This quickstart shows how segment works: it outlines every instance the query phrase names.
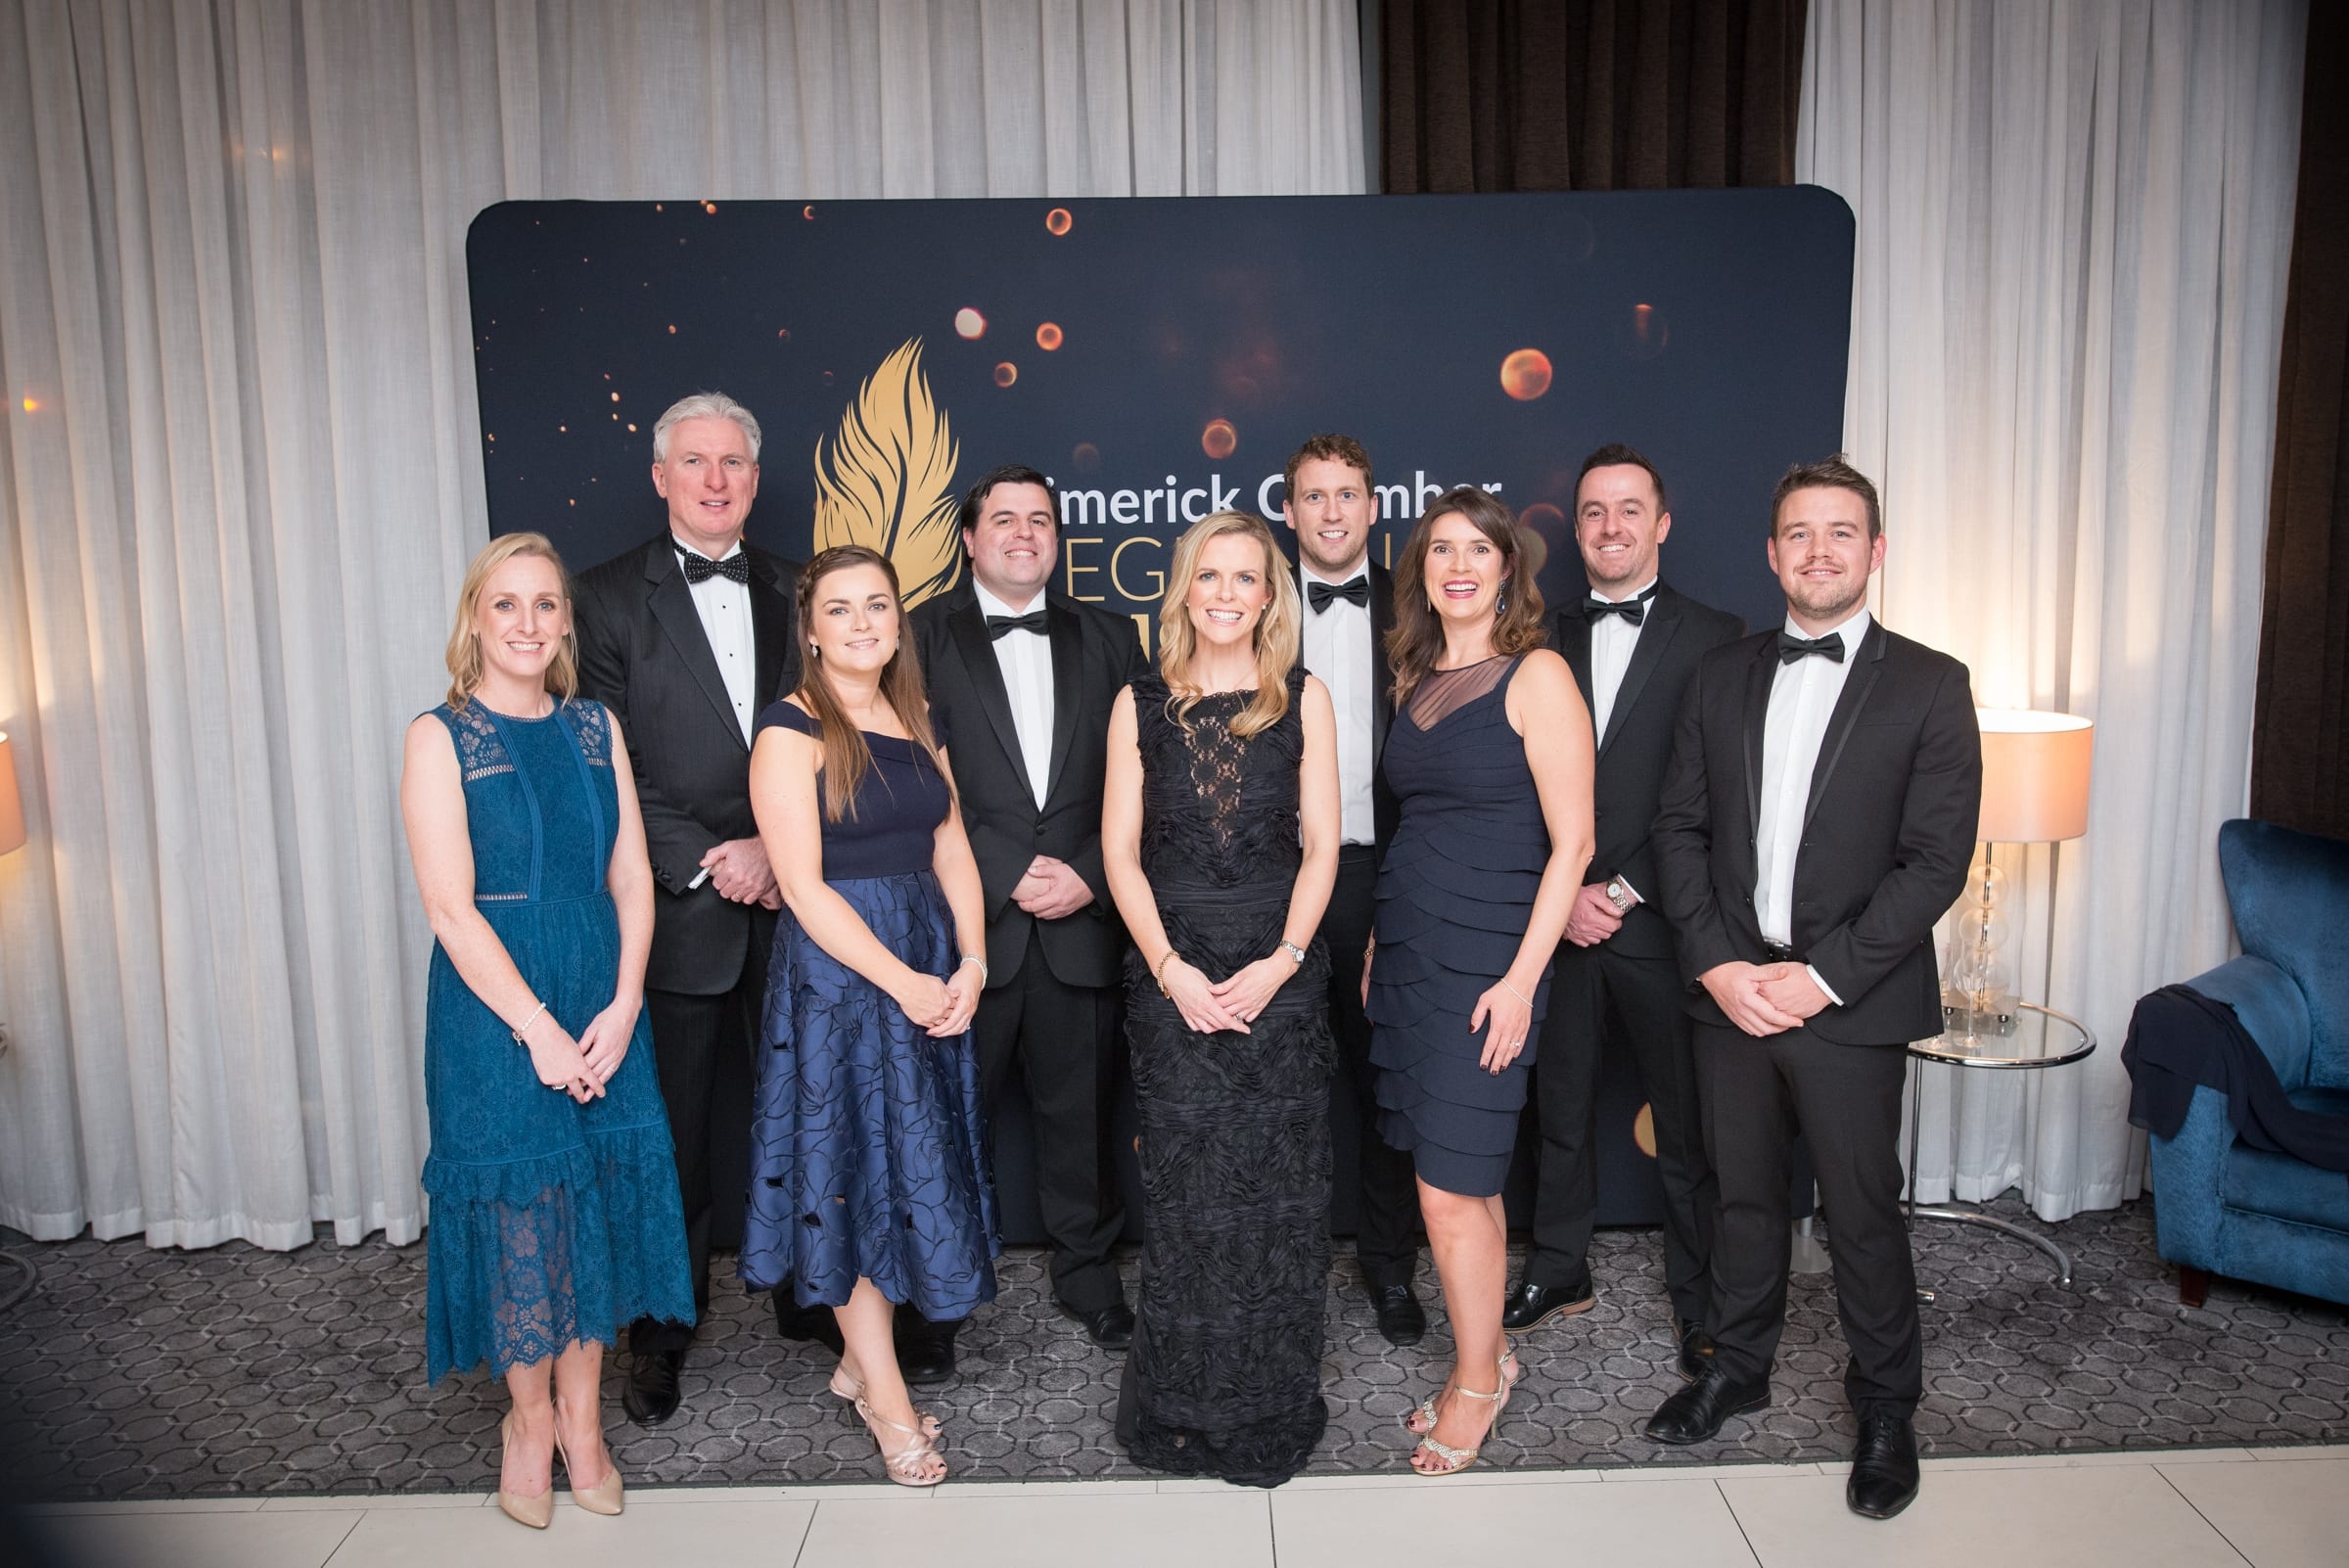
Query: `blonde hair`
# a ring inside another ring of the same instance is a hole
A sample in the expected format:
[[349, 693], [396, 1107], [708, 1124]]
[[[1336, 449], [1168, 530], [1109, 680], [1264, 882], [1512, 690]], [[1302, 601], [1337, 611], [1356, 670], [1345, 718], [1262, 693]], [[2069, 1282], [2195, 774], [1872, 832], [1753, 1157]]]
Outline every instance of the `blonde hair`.
[[[475, 623], [480, 601], [490, 576], [510, 560], [526, 556], [543, 559], [554, 567], [567, 623], [573, 619], [572, 578], [548, 537], [538, 532], [515, 532], [493, 538], [470, 563], [461, 585], [452, 631], [443, 657], [451, 678], [446, 701], [451, 710], [462, 711], [482, 683], [485, 667]], [[578, 685], [576, 626], [568, 625], [544, 675], [544, 687], [561, 701], [576, 697]]]
[[[898, 646], [879, 678], [880, 693], [942, 779], [946, 771], [932, 726], [914, 636], [906, 619], [897, 571], [888, 556], [863, 545], [843, 545], [821, 551], [802, 569], [798, 587], [799, 635], [804, 645], [811, 641], [819, 584], [832, 574], [858, 567], [871, 566], [883, 573], [898, 612]], [[841, 706], [820, 658], [810, 649], [797, 694], [818, 724], [822, 762], [824, 819], [833, 822], [855, 819], [855, 797], [874, 762], [868, 741]]]
[[1169, 572], [1169, 589], [1161, 606], [1159, 668], [1169, 689], [1169, 715], [1187, 729], [1187, 714], [1205, 694], [1190, 678], [1189, 667], [1197, 648], [1186, 600], [1206, 545], [1215, 538], [1238, 534], [1256, 540], [1264, 553], [1266, 580], [1271, 595], [1254, 630], [1258, 682], [1254, 698], [1227, 726], [1234, 737], [1247, 738], [1271, 727], [1281, 719], [1289, 706], [1288, 677], [1299, 658], [1302, 630], [1300, 597], [1291, 572], [1267, 523], [1250, 513], [1222, 511], [1210, 514], [1187, 530], [1176, 542]]

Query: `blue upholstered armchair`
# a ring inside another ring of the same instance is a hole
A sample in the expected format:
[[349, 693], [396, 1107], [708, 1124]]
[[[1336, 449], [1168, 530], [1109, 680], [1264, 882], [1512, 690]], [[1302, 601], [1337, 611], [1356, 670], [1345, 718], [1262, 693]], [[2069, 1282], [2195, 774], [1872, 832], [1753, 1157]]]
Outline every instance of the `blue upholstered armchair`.
[[[2236, 819], [2223, 825], [2218, 839], [2222, 870], [2243, 954], [2185, 984], [2209, 998], [2229, 1003], [2270, 1063], [2294, 1107], [2349, 1118], [2349, 845], [2260, 822]], [[2185, 1122], [2174, 1137], [2153, 1136], [2150, 1151], [2161, 1256], [2181, 1268], [2181, 1299], [2197, 1306], [2212, 1273], [2349, 1304], [2349, 1177], [2244, 1144], [2234, 1135], [2223, 1091], [2196, 1087]]]

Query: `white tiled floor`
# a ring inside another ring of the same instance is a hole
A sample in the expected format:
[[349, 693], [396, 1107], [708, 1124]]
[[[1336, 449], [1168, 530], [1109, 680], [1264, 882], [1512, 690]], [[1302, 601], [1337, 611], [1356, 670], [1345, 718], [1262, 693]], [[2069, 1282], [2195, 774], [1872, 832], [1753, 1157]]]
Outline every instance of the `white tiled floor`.
[[1049, 1543], [1085, 1543], [1075, 1562], [1304, 1568], [1363, 1562], [1653, 1561], [1688, 1568], [1925, 1568], [2059, 1563], [2070, 1568], [2338, 1568], [2349, 1561], [2349, 1447], [1928, 1460], [1921, 1498], [1898, 1520], [1877, 1524], [1847, 1513], [1841, 1464], [1514, 1473], [1484, 1469], [1435, 1483], [1408, 1476], [1306, 1478], [1270, 1494], [1205, 1483], [965, 1484], [921, 1494], [883, 1485], [639, 1491], [622, 1519], [602, 1519], [562, 1504], [549, 1532], [527, 1532], [476, 1498], [248, 1499], [59, 1506], [34, 1511], [74, 1562], [187, 1568], [649, 1568], [658, 1564], [835, 1568], [873, 1563], [1029, 1567], [1065, 1558]]

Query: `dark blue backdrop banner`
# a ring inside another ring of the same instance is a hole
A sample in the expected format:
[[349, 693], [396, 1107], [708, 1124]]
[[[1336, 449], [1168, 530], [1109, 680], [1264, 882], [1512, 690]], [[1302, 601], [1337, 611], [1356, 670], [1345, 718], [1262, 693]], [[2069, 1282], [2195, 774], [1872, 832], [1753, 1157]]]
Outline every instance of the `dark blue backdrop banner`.
[[1581, 592], [1568, 522], [1579, 459], [1601, 441], [1631, 441], [1663, 469], [1675, 523], [1665, 572], [1681, 588], [1764, 625], [1780, 612], [1761, 552], [1769, 487], [1787, 463], [1831, 453], [1840, 443], [1854, 245], [1851, 212], [1831, 192], [1802, 189], [1510, 196], [834, 203], [507, 203], [477, 218], [467, 244], [491, 529], [544, 530], [578, 568], [653, 536], [665, 515], [648, 478], [653, 421], [677, 396], [714, 388], [748, 404], [765, 429], [752, 536], [790, 557], [850, 538], [886, 547], [915, 599], [951, 583], [960, 572], [951, 509], [961, 487], [997, 463], [1025, 462], [1055, 478], [1067, 508], [1060, 585], [1122, 614], [1146, 614], [1160, 597], [1168, 550], [1185, 523], [1224, 505], [1279, 517], [1284, 460], [1309, 433], [1340, 430], [1362, 440], [1376, 464], [1383, 561], [1440, 487], [1472, 482], [1497, 490], [1549, 541], [1544, 593]]
[[[914, 601], [960, 577], [956, 497], [987, 468], [1024, 462], [1054, 478], [1065, 500], [1061, 587], [1148, 623], [1183, 524], [1227, 505], [1279, 518], [1285, 459], [1313, 432], [1353, 434], [1373, 456], [1381, 521], [1372, 547], [1389, 561], [1429, 497], [1455, 484], [1490, 486], [1548, 542], [1545, 595], [1585, 591], [1568, 521], [1581, 457], [1604, 441], [1632, 442], [1666, 475], [1674, 523], [1664, 572], [1681, 588], [1767, 627], [1783, 613], [1764, 557], [1769, 490], [1784, 467], [1840, 445], [1854, 251], [1854, 219], [1831, 192], [1797, 190], [1437, 197], [956, 202], [501, 204], [475, 220], [468, 247], [489, 516], [493, 530], [541, 530], [580, 568], [652, 538], [666, 524], [649, 477], [653, 422], [678, 396], [719, 389], [753, 408], [765, 431], [752, 536], [790, 557], [851, 540], [885, 549]], [[1627, 1052], [1604, 1055], [1598, 1103], [1601, 1222], [1651, 1222], [1662, 1210], [1639, 1084]], [[1006, 1239], [1039, 1241], [1028, 1108], [1016, 1084], [990, 1110]], [[1358, 1118], [1343, 1074], [1334, 1083], [1335, 1228], [1352, 1229]], [[744, 1128], [718, 1129], [716, 1242], [736, 1240]], [[1139, 1214], [1128, 1092], [1115, 1113], [1128, 1216]], [[1512, 1215], [1523, 1218], [1535, 1139], [1526, 1136], [1510, 1185]]]

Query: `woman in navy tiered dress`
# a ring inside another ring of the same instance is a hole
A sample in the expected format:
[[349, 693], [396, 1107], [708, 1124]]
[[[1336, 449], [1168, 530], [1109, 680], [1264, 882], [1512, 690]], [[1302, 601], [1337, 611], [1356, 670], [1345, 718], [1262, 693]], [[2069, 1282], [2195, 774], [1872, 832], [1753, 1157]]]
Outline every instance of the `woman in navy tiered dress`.
[[690, 1323], [695, 1314], [674, 1159], [641, 1003], [653, 914], [652, 879], [625, 746], [606, 708], [577, 698], [569, 582], [543, 535], [518, 532], [492, 541], [468, 568], [448, 653], [449, 700], [409, 726], [401, 787], [403, 815], [420, 892], [436, 938], [428, 987], [425, 1076], [432, 1144], [421, 1181], [433, 1201], [428, 1248], [428, 1377], [485, 1363], [508, 1383], [514, 1407], [504, 1422], [498, 1505], [521, 1522], [544, 1529], [552, 1516], [551, 1462], [561, 1449], [575, 1500], [594, 1513], [620, 1513], [623, 1488], [600, 1434], [600, 1360], [618, 1325], [643, 1316]]
[[1444, 1390], [1415, 1409], [1408, 1425], [1422, 1439], [1410, 1461], [1421, 1474], [1447, 1475], [1471, 1463], [1517, 1375], [1499, 1327], [1505, 1290], [1505, 1224], [1499, 1198], [1523, 1107], [1533, 1040], [1545, 1008], [1550, 961], [1591, 851], [1593, 743], [1589, 715], [1565, 660], [1543, 648], [1543, 612], [1509, 509], [1481, 489], [1469, 485], [1442, 494], [1420, 519], [1396, 568], [1397, 623], [1388, 640], [1398, 706], [1381, 763], [1402, 814], [1381, 867], [1368, 995], [1381, 1136], [1414, 1158], [1423, 1212], [1454, 1336], [1456, 1363]]
[[894, 1307], [908, 1303], [930, 1319], [959, 1319], [994, 1297], [995, 1222], [970, 1021], [986, 979], [981, 881], [953, 799], [942, 732], [934, 730], [890, 562], [872, 550], [852, 545], [819, 552], [800, 576], [800, 633], [809, 649], [801, 689], [761, 714], [751, 765], [752, 804], [787, 907], [778, 924], [764, 1005], [743, 1278], [766, 1291], [788, 1279], [801, 1306], [833, 1306], [847, 1349], [830, 1386], [868, 1423], [892, 1481], [925, 1487], [944, 1479], [936, 1420], [913, 1409], [894, 1350]]

